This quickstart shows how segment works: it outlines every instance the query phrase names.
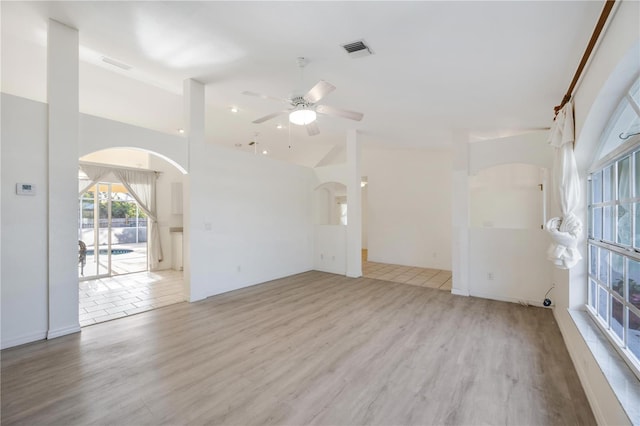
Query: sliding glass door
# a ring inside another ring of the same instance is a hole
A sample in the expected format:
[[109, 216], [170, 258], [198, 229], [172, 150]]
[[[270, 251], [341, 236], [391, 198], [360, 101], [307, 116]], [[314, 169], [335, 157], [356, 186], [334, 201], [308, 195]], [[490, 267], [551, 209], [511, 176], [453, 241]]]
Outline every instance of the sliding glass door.
[[147, 222], [146, 217], [123, 185], [116, 183], [101, 182], [89, 188], [79, 199], [79, 234], [78, 269], [80, 279], [90, 279], [143, 271], [148, 269], [147, 231]]

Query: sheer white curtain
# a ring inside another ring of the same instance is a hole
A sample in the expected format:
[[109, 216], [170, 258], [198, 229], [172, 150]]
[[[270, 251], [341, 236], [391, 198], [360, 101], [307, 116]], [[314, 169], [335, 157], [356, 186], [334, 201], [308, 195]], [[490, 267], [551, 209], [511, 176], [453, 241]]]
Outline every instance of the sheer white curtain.
[[86, 191], [97, 183], [102, 179], [111, 173], [112, 169], [109, 167], [94, 165], [90, 164], [80, 163], [79, 166], [82, 171], [87, 175], [88, 179], [79, 179], [79, 196], [82, 196]]
[[551, 235], [553, 241], [547, 252], [548, 257], [559, 269], [570, 269], [579, 262], [582, 258], [577, 247], [578, 240], [582, 233], [582, 224], [575, 214], [580, 202], [580, 187], [578, 171], [573, 149], [574, 137], [574, 130], [573, 107], [570, 101], [558, 113], [556, 119], [551, 129], [548, 141], [555, 151], [553, 178], [554, 193], [561, 209], [562, 216], [551, 218], [546, 225], [546, 229]]
[[150, 236], [149, 247], [149, 260], [151, 269], [155, 269], [163, 259], [163, 255], [160, 240], [160, 235], [157, 218], [156, 197], [156, 182], [157, 176], [156, 172], [150, 171], [139, 171], [135, 170], [114, 168], [112, 171], [138, 203], [140, 207], [148, 217], [148, 231]]

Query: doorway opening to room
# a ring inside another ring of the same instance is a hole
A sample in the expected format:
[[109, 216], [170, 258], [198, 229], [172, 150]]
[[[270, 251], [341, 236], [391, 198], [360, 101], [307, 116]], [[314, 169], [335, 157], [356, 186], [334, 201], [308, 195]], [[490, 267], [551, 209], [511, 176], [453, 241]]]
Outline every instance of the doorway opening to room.
[[79, 260], [78, 271], [80, 280], [92, 279], [144, 271], [148, 270], [147, 217], [129, 191], [120, 182], [99, 182], [86, 190], [79, 198], [79, 228], [78, 232], [79, 246]]
[[[376, 227], [375, 215], [373, 221], [370, 221], [369, 200], [369, 180], [367, 176], [361, 176], [361, 191], [362, 255], [362, 269], [363, 277], [417, 286], [426, 287], [447, 291], [451, 291], [452, 283], [452, 271], [423, 267], [402, 265], [389, 262], [381, 253], [381, 227]], [[369, 250], [370, 234], [373, 234], [373, 250], [370, 256]], [[391, 236], [384, 234], [387, 238]]]
[[79, 322], [82, 327], [121, 318], [184, 301], [185, 291], [182, 268], [182, 188], [184, 171], [165, 158], [147, 151], [125, 148], [113, 148], [89, 154], [79, 159], [78, 235]]

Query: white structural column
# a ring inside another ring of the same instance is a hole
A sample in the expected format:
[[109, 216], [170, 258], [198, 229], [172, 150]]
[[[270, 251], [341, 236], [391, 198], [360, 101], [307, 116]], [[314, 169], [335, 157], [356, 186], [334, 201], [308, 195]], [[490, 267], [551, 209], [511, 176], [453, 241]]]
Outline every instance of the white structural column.
[[469, 283], [469, 192], [468, 184], [469, 180], [469, 150], [468, 131], [455, 131], [453, 135], [453, 157], [452, 195], [452, 293], [468, 296], [470, 292]]
[[48, 33], [47, 74], [48, 128], [48, 242], [48, 284], [49, 314], [48, 339], [79, 331], [78, 282], [78, 262], [77, 213], [78, 203], [77, 184], [78, 180], [79, 124], [79, 41], [78, 30], [49, 19]]
[[347, 137], [347, 272], [346, 276], [356, 278], [362, 276], [362, 212], [361, 201], [361, 147], [357, 137], [357, 130], [348, 130]]
[[205, 139], [205, 101], [204, 84], [192, 79], [188, 79], [183, 82], [184, 111], [185, 133], [187, 138], [188, 162], [187, 166], [188, 174], [184, 176], [183, 181], [183, 277], [185, 284], [185, 296], [190, 302], [203, 298], [197, 295], [199, 286], [202, 282], [201, 263], [202, 254], [192, 249], [200, 236], [192, 232], [194, 225], [201, 221], [193, 216], [199, 215], [198, 206], [193, 203], [198, 200], [190, 195], [199, 193], [198, 185], [204, 185], [203, 179], [198, 179], [198, 172], [202, 166], [201, 162]]

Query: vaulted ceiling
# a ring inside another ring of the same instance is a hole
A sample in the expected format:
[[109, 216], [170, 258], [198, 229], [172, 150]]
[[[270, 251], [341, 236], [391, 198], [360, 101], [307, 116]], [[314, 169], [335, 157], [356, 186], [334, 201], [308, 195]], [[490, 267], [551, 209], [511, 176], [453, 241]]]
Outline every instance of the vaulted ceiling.
[[[206, 84], [207, 139], [233, 149], [254, 150], [247, 143], [255, 139], [273, 157], [313, 167], [344, 144], [346, 130], [357, 127], [364, 145], [406, 148], [449, 149], [453, 130], [467, 129], [476, 138], [504, 136], [550, 126], [553, 106], [559, 103], [572, 77], [603, 6], [601, 1], [540, 1], [404, 2], [400, 1], [196, 2], [2, 2], [2, 91], [41, 101], [46, 101], [46, 26], [49, 17], [80, 30], [80, 111], [175, 134], [182, 125], [182, 81], [191, 77]], [[246, 90], [283, 98], [309, 89], [322, 78], [338, 88], [321, 100], [324, 104], [365, 113], [361, 123], [325, 115], [318, 118], [321, 134], [310, 138], [301, 127], [288, 124], [285, 115], [258, 125], [252, 120], [284, 107], [275, 101], [240, 94]], [[352, 59], [340, 45], [364, 38], [375, 54]], [[301, 74], [295, 59], [302, 56], [310, 61]], [[131, 67], [128, 71], [103, 61], [104, 57]]]

